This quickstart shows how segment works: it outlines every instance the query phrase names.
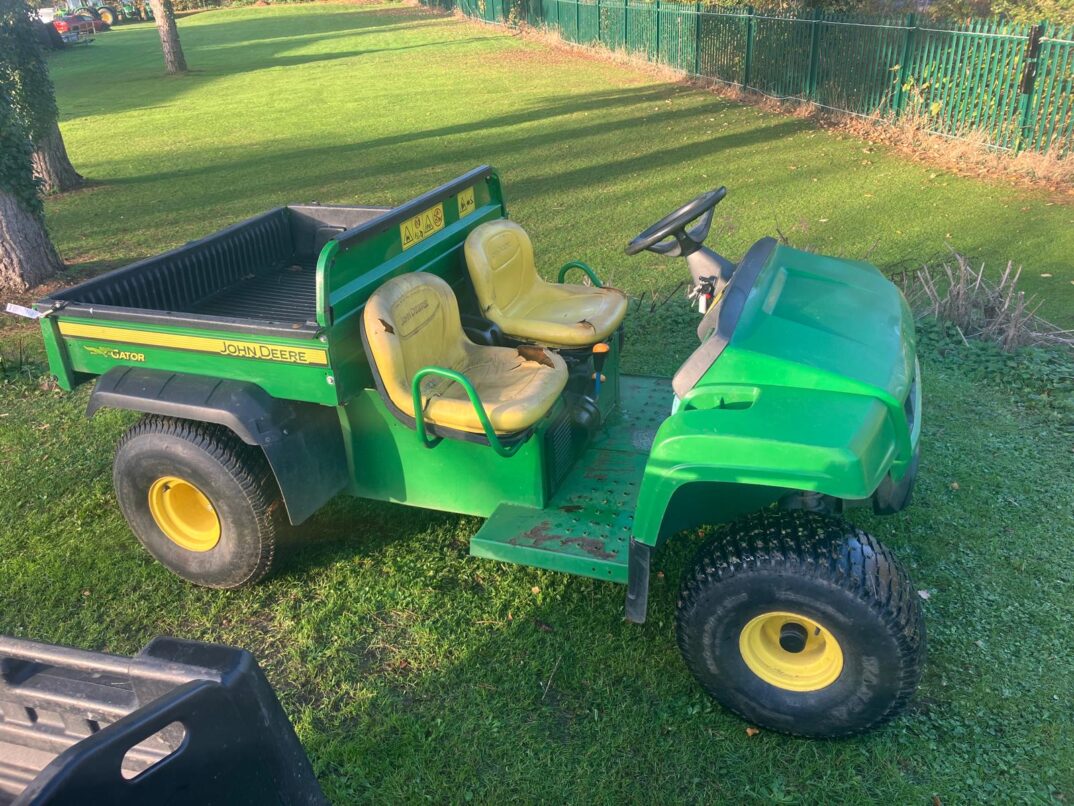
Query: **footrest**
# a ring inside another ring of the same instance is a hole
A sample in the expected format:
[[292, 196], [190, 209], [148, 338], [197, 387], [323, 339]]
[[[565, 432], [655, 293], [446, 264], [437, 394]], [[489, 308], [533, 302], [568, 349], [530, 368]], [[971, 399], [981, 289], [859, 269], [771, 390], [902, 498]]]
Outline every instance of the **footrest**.
[[470, 542], [471, 555], [600, 579], [626, 583], [629, 545], [638, 490], [646, 460], [645, 454], [621, 451], [591, 450], [573, 468], [547, 507], [540, 509], [504, 504], [497, 508]]

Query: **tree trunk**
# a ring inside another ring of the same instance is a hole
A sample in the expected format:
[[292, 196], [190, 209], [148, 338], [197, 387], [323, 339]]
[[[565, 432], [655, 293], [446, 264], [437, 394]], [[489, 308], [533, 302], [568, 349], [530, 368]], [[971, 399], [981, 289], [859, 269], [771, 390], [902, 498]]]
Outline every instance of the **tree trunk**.
[[68, 157], [63, 139], [57, 123], [53, 123], [50, 130], [35, 145], [33, 156], [33, 174], [41, 181], [42, 193], [49, 194], [63, 192], [82, 186], [85, 180], [73, 167]]
[[64, 267], [41, 221], [23, 208], [15, 197], [0, 189], [0, 289], [21, 292], [38, 285]]
[[187, 72], [187, 66], [180, 42], [173, 11], [172, 0], [150, 0], [162, 46], [166, 70], [167, 74], [177, 74]]

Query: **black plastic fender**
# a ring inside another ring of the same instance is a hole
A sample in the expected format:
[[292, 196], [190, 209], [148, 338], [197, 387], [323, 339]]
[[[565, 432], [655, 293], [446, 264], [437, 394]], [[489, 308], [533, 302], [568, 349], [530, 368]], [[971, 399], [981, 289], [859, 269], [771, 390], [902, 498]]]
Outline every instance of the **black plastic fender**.
[[99, 377], [88, 403], [87, 416], [91, 417], [102, 408], [123, 409], [221, 425], [228, 428], [247, 444], [260, 446], [264, 451], [281, 491], [290, 521], [294, 526], [302, 523], [347, 486], [349, 474], [339, 416], [334, 407], [274, 398], [254, 383], [134, 367], [115, 367]]
[[632, 536], [629, 544], [628, 565], [628, 582], [625, 608], [626, 620], [633, 623], [642, 624], [646, 621], [649, 589], [652, 549], [649, 545], [637, 542]]
[[910, 504], [920, 462], [920, 444], [915, 449], [910, 465], [902, 479], [898, 482], [894, 482], [890, 475], [886, 476], [872, 496], [872, 502], [874, 513], [878, 515], [888, 515], [896, 513], [906, 508]]

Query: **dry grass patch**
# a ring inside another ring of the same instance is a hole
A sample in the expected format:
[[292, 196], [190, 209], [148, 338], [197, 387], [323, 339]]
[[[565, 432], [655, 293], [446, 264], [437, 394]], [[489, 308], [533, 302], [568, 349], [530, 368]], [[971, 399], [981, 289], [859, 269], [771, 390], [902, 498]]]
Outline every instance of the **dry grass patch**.
[[953, 252], [952, 260], [901, 273], [896, 279], [912, 308], [919, 314], [955, 325], [964, 342], [974, 338], [994, 343], [1009, 352], [1027, 346], [1074, 346], [1074, 330], [1063, 330], [1041, 318], [1037, 312], [1042, 301], [1034, 296], [1029, 296], [1017, 286], [1023, 270], [1009, 262], [996, 281], [987, 280], [985, 264], [976, 269], [965, 256]]

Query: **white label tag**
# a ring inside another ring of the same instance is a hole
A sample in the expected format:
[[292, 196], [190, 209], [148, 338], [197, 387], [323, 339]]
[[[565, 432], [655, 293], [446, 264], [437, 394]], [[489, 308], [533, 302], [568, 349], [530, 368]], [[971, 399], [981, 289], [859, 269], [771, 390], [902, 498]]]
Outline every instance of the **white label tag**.
[[44, 315], [33, 309], [22, 306], [12, 303], [7, 303], [4, 310], [8, 313], [31, 319], [39, 319]]

